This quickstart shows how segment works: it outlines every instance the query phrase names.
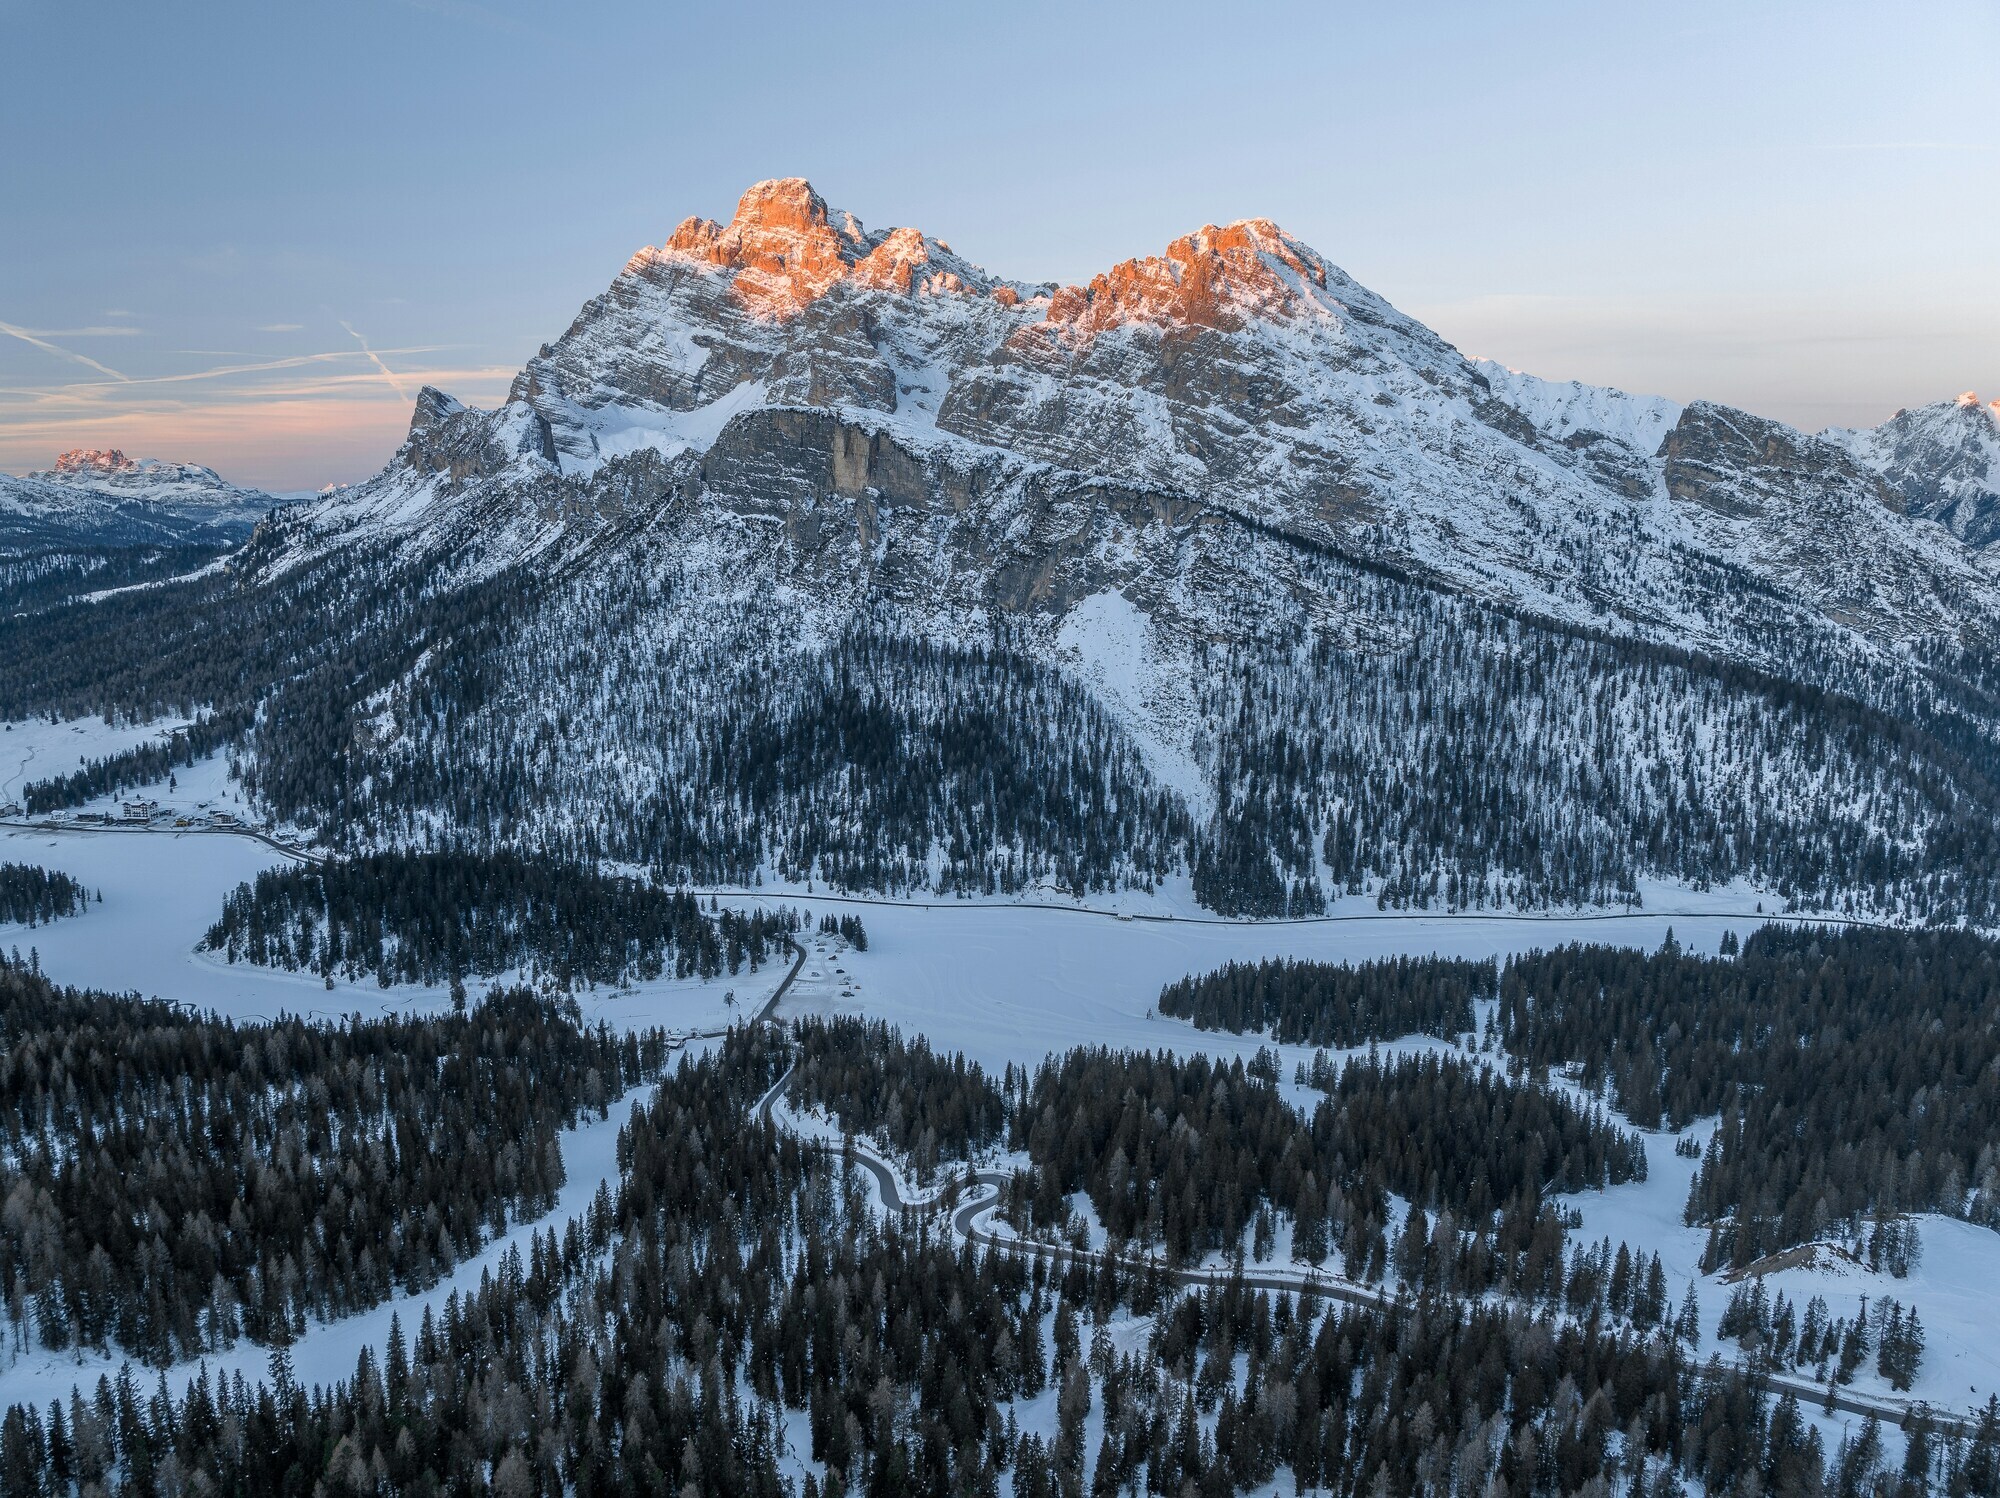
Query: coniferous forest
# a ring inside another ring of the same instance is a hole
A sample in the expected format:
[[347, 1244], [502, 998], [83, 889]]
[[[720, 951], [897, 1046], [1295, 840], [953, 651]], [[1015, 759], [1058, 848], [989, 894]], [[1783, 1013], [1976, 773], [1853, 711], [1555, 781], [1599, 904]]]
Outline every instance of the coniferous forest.
[[[335, 1386], [305, 1386], [280, 1347], [264, 1384], [195, 1375], [182, 1392], [148, 1392], [129, 1373], [44, 1408], [15, 1406], [0, 1424], [0, 1477], [9, 1492], [312, 1491], [797, 1494], [1138, 1492], [1221, 1496], [1278, 1483], [1345, 1493], [1672, 1491], [1778, 1494], [1913, 1492], [1933, 1476], [1960, 1493], [1995, 1491], [2000, 1405], [1964, 1434], [1918, 1425], [1899, 1479], [1874, 1428], [1830, 1451], [1789, 1394], [1773, 1397], [1749, 1370], [1691, 1360], [1641, 1275], [1619, 1314], [1581, 1316], [1428, 1292], [1365, 1308], [1248, 1287], [1239, 1276], [1184, 1290], [1154, 1270], [1026, 1258], [959, 1243], [925, 1217], [881, 1216], [853, 1167], [767, 1124], [753, 1106], [794, 1057], [775, 1033], [751, 1028], [673, 1069], [619, 1135], [620, 1189], [585, 1218], [509, 1254], [478, 1290], [393, 1333]], [[1145, 1317], [1142, 1345], [1114, 1341], [1111, 1321]], [[1055, 1403], [1046, 1434], [1022, 1418], [1038, 1398]]]
[[910, 1160], [926, 1180], [942, 1159], [961, 1160], [1000, 1140], [1006, 1128], [1005, 1099], [976, 1063], [967, 1063], [963, 1056], [938, 1057], [921, 1036], [910, 1040], [884, 1022], [842, 1017], [828, 1020], [806, 1019], [797, 1026], [798, 1057], [790, 1090], [794, 1098], [829, 1112], [845, 1130], [875, 1136], [889, 1150]]
[[758, 967], [798, 929], [796, 913], [704, 909], [694, 895], [625, 876], [606, 875], [579, 864], [498, 850], [487, 853], [443, 852], [382, 854], [267, 870], [232, 894], [203, 944], [234, 960], [350, 978], [373, 974], [384, 987], [397, 982], [440, 984], [531, 968], [565, 986], [733, 973]]
[[1344, 1047], [1416, 1033], [1448, 1038], [1474, 1030], [1474, 996], [1491, 996], [1496, 981], [1492, 964], [1437, 958], [1397, 958], [1353, 966], [1279, 959], [1253, 964], [1232, 963], [1212, 973], [1182, 979], [1163, 988], [1158, 1007], [1161, 1014], [1190, 1019], [1199, 1029], [1266, 1033], [1279, 1042]]
[[50, 871], [37, 866], [10, 862], [0, 864], [0, 923], [14, 923], [33, 926], [59, 918], [83, 913], [89, 902], [89, 892], [75, 880], [61, 871]]
[[158, 1002], [59, 988], [37, 973], [0, 963], [0, 1186], [0, 1273], [17, 1336], [48, 1349], [116, 1350], [149, 1364], [187, 1360], [238, 1338], [280, 1344], [303, 1332], [308, 1319], [336, 1317], [432, 1283], [508, 1223], [546, 1213], [564, 1176], [555, 1133], [662, 1071], [665, 1038], [583, 1029], [573, 1007], [518, 991], [495, 993], [462, 1014], [349, 1022], [239, 1025]]
[[1602, 1082], [1621, 1111], [1643, 1127], [1721, 1115], [1687, 1203], [1688, 1222], [1710, 1226], [1709, 1265], [1742, 1268], [1765, 1256], [1821, 1238], [1843, 1239], [1871, 1263], [1901, 1273], [1909, 1267], [1900, 1214], [1922, 1210], [2000, 1224], [2000, 945], [1966, 933], [1766, 928], [1749, 939], [1735, 958], [1697, 958], [1670, 949], [1647, 955], [1605, 947], [1574, 947], [1515, 961], [1501, 971], [1498, 1023], [1509, 1050], [1533, 1069], [1574, 1064], [1586, 1086]]
[[[1741, 1269], [1769, 1255], [1821, 1239], [1839, 1239], [1873, 1267], [1907, 1273], [1911, 1240], [1904, 1214], [1929, 1211], [2000, 1225], [2000, 943], [1963, 933], [1767, 926], [1727, 956], [1693, 956], [1671, 942], [1653, 954], [1609, 945], [1579, 945], [1513, 959], [1497, 968], [1422, 960], [1344, 967], [1301, 962], [1230, 968], [1167, 986], [1159, 1007], [1203, 1026], [1348, 1047], [1412, 1030], [1440, 1033], [1431, 1018], [1444, 1003], [1444, 1032], [1471, 1027], [1470, 994], [1495, 997], [1491, 1029], [1516, 1071], [1541, 1078], [1561, 1069], [1640, 1128], [1681, 1128], [1701, 1117], [1719, 1116], [1686, 1205], [1688, 1221], [1711, 1228], [1707, 1267]], [[1398, 1128], [1422, 1130], [1429, 1121], [1410, 1115]]]

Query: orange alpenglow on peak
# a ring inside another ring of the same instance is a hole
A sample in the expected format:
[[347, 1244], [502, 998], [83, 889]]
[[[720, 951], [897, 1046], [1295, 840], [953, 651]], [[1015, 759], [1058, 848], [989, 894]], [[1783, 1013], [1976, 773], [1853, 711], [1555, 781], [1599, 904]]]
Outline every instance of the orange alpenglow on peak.
[[57, 457], [55, 467], [57, 473], [121, 470], [132, 465], [120, 449], [103, 450], [78, 448], [67, 451]]
[[1057, 292], [1049, 307], [1047, 324], [1067, 336], [1086, 338], [1128, 321], [1161, 322], [1228, 330], [1240, 327], [1251, 317], [1279, 315], [1296, 309], [1310, 287], [1326, 288], [1327, 268], [1315, 253], [1267, 219], [1247, 219], [1219, 227], [1212, 224], [1172, 242], [1163, 255], [1128, 260], [1093, 278], [1087, 287], [1066, 286]]
[[[762, 318], [787, 319], [843, 283], [908, 295], [918, 293], [988, 294], [1009, 310], [1024, 306], [1016, 288], [988, 280], [943, 244], [910, 227], [869, 234], [854, 216], [833, 211], [805, 178], [760, 181], [744, 192], [728, 225], [693, 216], [681, 223], [661, 250], [641, 252], [635, 267], [659, 256], [689, 259], [733, 273], [732, 292], [745, 309]], [[1245, 219], [1223, 226], [1208, 225], [1171, 243], [1163, 255], [1127, 260], [1083, 286], [1063, 287], [1047, 305], [1045, 326], [1060, 339], [1082, 340], [1129, 321], [1232, 330], [1253, 319], [1297, 312], [1327, 288], [1327, 267], [1315, 253], [1267, 219]], [[1033, 323], [1016, 336], [1032, 336]]]
[[736, 293], [754, 312], [778, 316], [792, 314], [845, 278], [863, 246], [862, 225], [845, 214], [838, 230], [830, 220], [827, 204], [803, 177], [758, 182], [744, 193], [728, 226], [692, 216], [678, 226], [664, 248], [737, 272]]
[[945, 249], [915, 229], [896, 229], [884, 235], [869, 235], [853, 215], [833, 212], [805, 178], [759, 181], [743, 194], [728, 225], [692, 216], [678, 226], [664, 248], [665, 253], [696, 259], [735, 272], [734, 291], [749, 311], [765, 317], [788, 318], [847, 279], [871, 288], [909, 293], [916, 289], [963, 292], [969, 289], [956, 270], [928, 271], [936, 253]]

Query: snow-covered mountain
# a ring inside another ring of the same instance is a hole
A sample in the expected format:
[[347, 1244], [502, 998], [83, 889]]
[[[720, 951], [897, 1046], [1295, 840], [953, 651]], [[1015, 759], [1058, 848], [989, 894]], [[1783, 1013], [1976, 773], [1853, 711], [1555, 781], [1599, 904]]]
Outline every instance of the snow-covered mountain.
[[[1206, 228], [1075, 287], [1000, 280], [918, 230], [869, 231], [795, 179], [756, 185], [727, 225], [689, 219], [661, 247], [642, 251], [518, 377], [503, 408], [476, 412], [427, 390], [402, 453], [380, 477], [306, 517], [301, 539], [396, 531], [421, 551], [477, 536], [487, 562], [590, 546], [601, 529], [684, 495], [726, 527], [782, 522], [788, 576], [807, 591], [889, 588], [969, 606], [1058, 613], [1105, 588], [1158, 588], [1183, 575], [1168, 559], [1226, 516], [1310, 545], [1337, 546], [1461, 590], [1575, 623], [1754, 654], [1739, 606], [1712, 586], [1715, 569], [1749, 571], [1812, 624], [1831, 620], [1881, 645], [1994, 624], [2000, 590], [1953, 535], [1909, 520], [1904, 492], [1843, 446], [1721, 408], [1548, 383], [1471, 360], [1264, 219]], [[821, 553], [851, 523], [848, 565], [825, 567]]]
[[242, 540], [280, 500], [268, 494], [230, 484], [208, 467], [149, 459], [132, 460], [117, 450], [76, 449], [59, 455], [54, 467], [17, 478], [0, 474], [0, 549], [10, 553], [70, 546], [119, 546], [162, 543], [213, 544]]
[[1847, 450], [1863, 465], [1881, 476], [1912, 514], [1938, 521], [1971, 545], [1985, 549], [2000, 539], [2000, 400], [1984, 405], [1974, 391], [1952, 399], [1901, 412], [1879, 427], [1860, 430], [1829, 429], [1823, 436]]
[[[673, 878], [816, 878], [881, 888], [1094, 887], [1191, 875], [1200, 899], [1241, 912], [1316, 908], [1343, 889], [1402, 904], [1632, 900], [1642, 876], [1761, 879], [1795, 899], [1924, 914], [2000, 911], [1999, 705], [1986, 664], [2000, 634], [2000, 573], [1851, 439], [1808, 435], [1730, 408], [1554, 383], [1471, 360], [1266, 219], [1208, 226], [1074, 287], [1000, 278], [918, 229], [870, 230], [795, 178], [752, 186], [727, 224], [692, 218], [631, 261], [485, 412], [426, 388], [402, 449], [375, 479], [283, 514], [185, 616], [227, 630], [254, 599], [259, 629], [227, 669], [168, 597], [139, 603], [172, 666], [133, 667], [156, 701], [231, 707], [251, 741], [250, 784], [271, 814], [344, 841], [528, 841], [652, 864]], [[31, 697], [92, 702], [87, 673], [54, 668]]]

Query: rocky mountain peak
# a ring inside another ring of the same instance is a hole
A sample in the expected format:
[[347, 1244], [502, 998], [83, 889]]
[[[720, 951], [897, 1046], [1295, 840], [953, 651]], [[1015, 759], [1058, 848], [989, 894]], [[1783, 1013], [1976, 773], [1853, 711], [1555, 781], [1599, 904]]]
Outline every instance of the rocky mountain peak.
[[1328, 266], [1316, 253], [1267, 219], [1255, 218], [1220, 226], [1211, 224], [1171, 242], [1162, 255], [1130, 259], [1093, 278], [1087, 286], [1061, 287], [1050, 303], [1047, 324], [1070, 337], [1086, 339], [1123, 323], [1140, 322], [1233, 331], [1255, 317], [1282, 317], [1301, 311], [1328, 288]]
[[697, 259], [734, 273], [735, 294], [751, 310], [765, 316], [790, 316], [843, 280], [866, 249], [863, 227], [849, 215], [831, 215], [825, 201], [803, 177], [758, 182], [743, 194], [728, 225], [692, 216], [678, 226], [664, 248], [667, 253]]
[[989, 278], [951, 253], [948, 246], [910, 227], [870, 234], [853, 215], [831, 209], [804, 177], [761, 181], [744, 192], [728, 225], [694, 216], [682, 222], [660, 251], [642, 253], [635, 265], [654, 255], [691, 259], [730, 272], [736, 300], [751, 313], [768, 319], [786, 320], [843, 283], [901, 293], [990, 291]]
[[1952, 399], [1901, 410], [1879, 427], [1861, 430], [1830, 429], [1823, 435], [1849, 452], [1903, 496], [1911, 513], [1943, 524], [1968, 543], [1984, 548], [2000, 543], [2000, 402], [1983, 403], [1977, 393], [1969, 390]]
[[138, 465], [117, 449], [91, 449], [77, 448], [58, 455], [53, 472], [60, 476], [86, 478], [135, 469]]

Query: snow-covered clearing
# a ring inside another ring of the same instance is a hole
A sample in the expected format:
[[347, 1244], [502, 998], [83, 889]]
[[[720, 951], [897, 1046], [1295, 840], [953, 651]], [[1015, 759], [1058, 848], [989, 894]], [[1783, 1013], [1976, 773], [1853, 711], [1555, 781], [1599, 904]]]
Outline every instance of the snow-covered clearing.
[[[791, 895], [813, 915], [849, 910], [863, 919], [870, 948], [842, 958], [846, 980], [824, 963], [810, 961], [786, 999], [783, 1014], [864, 1013], [927, 1036], [938, 1051], [961, 1051], [994, 1073], [1083, 1043], [1249, 1057], [1267, 1040], [1205, 1031], [1152, 1013], [1161, 989], [1169, 981], [1238, 961], [1290, 956], [1352, 963], [1411, 952], [1488, 958], [1584, 940], [1657, 948], [1670, 926], [1683, 947], [1714, 952], [1729, 929], [1745, 937], [1763, 922], [1756, 915], [1651, 915], [1565, 918], [1390, 915], [1301, 923], [1254, 923], [1124, 919], [1099, 912], [966, 903], [924, 907]], [[1312, 1048], [1283, 1047], [1285, 1077]], [[748, 908], [773, 897], [724, 896]]]
[[[170, 999], [242, 1020], [267, 1020], [285, 1012], [310, 1016], [442, 1011], [450, 1006], [449, 988], [336, 981], [330, 990], [318, 976], [228, 962], [195, 949], [234, 887], [284, 859], [250, 837], [201, 832], [106, 830], [49, 832], [0, 828], [0, 862], [24, 862], [64, 871], [104, 897], [85, 913], [35, 928], [0, 924], [0, 944], [38, 953], [44, 971], [59, 982]], [[586, 1021], [602, 1020], [618, 1028], [661, 1026], [680, 1032], [720, 1028], [758, 1008], [784, 976], [786, 963], [773, 959], [759, 970], [711, 979], [661, 980], [577, 993]]]
[[1198, 823], [1212, 814], [1215, 796], [1189, 742], [1199, 720], [1198, 708], [1186, 674], [1185, 663], [1161, 643], [1148, 616], [1118, 592], [1106, 592], [1082, 600], [1065, 618], [1055, 640], [1058, 656], [1110, 708], [1137, 743], [1153, 775], [1183, 798]]
[[85, 761], [118, 753], [163, 737], [186, 724], [184, 720], [157, 721], [142, 725], [107, 725], [100, 719], [69, 720], [51, 724], [44, 720], [30, 719], [0, 724], [0, 805], [19, 801], [25, 784], [72, 773]]
[[[1877, 1373], [1871, 1355], [1850, 1386], [1855, 1393], [1880, 1397], [1924, 1399], [1943, 1409], [1971, 1410], [2000, 1390], [2000, 1233], [1964, 1222], [1927, 1215], [1919, 1217], [1923, 1258], [1903, 1280], [1856, 1265], [1786, 1268], [1763, 1277], [1768, 1296], [1787, 1295], [1801, 1315], [1813, 1295], [1823, 1297], [1832, 1316], [1854, 1319], [1864, 1296], [1872, 1304], [1885, 1297], [1916, 1306], [1926, 1329], [1927, 1345], [1914, 1388], [1906, 1395], [1897, 1395]], [[1603, 1238], [1660, 1255], [1674, 1304], [1692, 1282], [1701, 1305], [1702, 1354], [1736, 1355], [1736, 1348], [1716, 1337], [1716, 1328], [1734, 1287], [1699, 1271], [1706, 1230], [1683, 1225], [1682, 1212], [1698, 1161], [1674, 1154], [1675, 1134], [1642, 1131], [1647, 1153], [1647, 1180], [1559, 1198], [1583, 1216], [1573, 1240], [1590, 1245]], [[1712, 1119], [1690, 1126], [1688, 1132], [1705, 1146], [1717, 1123]]]

